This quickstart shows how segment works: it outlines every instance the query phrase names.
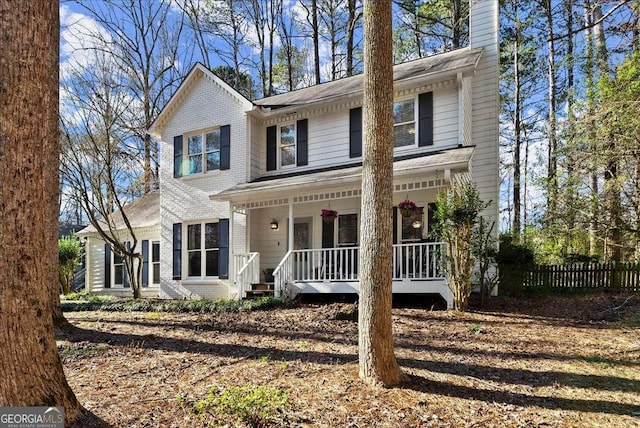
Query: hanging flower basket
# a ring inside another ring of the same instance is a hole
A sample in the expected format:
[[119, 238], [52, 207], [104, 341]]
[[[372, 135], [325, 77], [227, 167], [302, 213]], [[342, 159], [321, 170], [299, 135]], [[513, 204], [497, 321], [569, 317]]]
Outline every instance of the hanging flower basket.
[[405, 201], [401, 202], [398, 206], [402, 216], [404, 217], [408, 217], [412, 216], [417, 212], [418, 208], [416, 204], [412, 201], [407, 199]]
[[322, 220], [326, 223], [331, 223], [336, 219], [338, 214], [337, 211], [329, 209], [322, 209], [321, 214]]

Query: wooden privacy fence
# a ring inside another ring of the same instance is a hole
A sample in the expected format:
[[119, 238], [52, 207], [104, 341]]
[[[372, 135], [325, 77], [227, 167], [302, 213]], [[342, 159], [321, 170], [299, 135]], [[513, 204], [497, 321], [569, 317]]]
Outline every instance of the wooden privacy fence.
[[610, 263], [591, 263], [556, 265], [536, 265], [524, 270], [522, 277], [524, 288], [537, 287], [552, 290], [562, 291], [595, 289], [629, 291], [640, 292], [640, 263], [608, 262]]

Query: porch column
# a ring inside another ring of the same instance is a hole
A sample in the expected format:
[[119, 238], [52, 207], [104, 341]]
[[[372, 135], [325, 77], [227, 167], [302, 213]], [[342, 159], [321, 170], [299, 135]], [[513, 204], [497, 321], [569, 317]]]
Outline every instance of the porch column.
[[293, 250], [294, 244], [294, 227], [293, 206], [293, 202], [289, 202], [289, 207], [288, 205], [289, 211], [288, 215], [289, 219], [288, 224], [289, 224], [288, 237], [288, 249], [289, 251]]

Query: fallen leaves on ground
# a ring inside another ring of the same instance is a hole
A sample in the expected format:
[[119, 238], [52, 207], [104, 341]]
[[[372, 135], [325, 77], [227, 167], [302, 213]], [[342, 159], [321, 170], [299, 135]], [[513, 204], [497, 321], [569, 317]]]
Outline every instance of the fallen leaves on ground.
[[[73, 326], [58, 333], [58, 343], [68, 381], [87, 412], [76, 426], [155, 427], [205, 426], [215, 419], [202, 419], [186, 405], [204, 399], [212, 386], [220, 390], [234, 386], [263, 385], [288, 393], [288, 404], [282, 412], [262, 421], [263, 425], [305, 427], [640, 427], [640, 296], [603, 295], [525, 299], [493, 298], [486, 309], [461, 313], [417, 307], [393, 308], [396, 355], [409, 380], [402, 386], [387, 389], [365, 385], [358, 377], [357, 346], [357, 326], [354, 303], [304, 303], [291, 308], [237, 313], [205, 314], [78, 312], [65, 314]], [[242, 427], [248, 424], [230, 415], [217, 415], [214, 423]]]

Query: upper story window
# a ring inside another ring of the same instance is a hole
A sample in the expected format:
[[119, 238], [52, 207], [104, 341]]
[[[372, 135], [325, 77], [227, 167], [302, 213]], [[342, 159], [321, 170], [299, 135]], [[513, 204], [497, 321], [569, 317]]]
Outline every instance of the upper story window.
[[394, 126], [395, 147], [413, 146], [416, 142], [416, 117], [415, 98], [411, 98], [394, 102], [393, 108]]
[[272, 171], [299, 166], [304, 166], [308, 164], [308, 119], [302, 119], [295, 122], [286, 124], [268, 126], [266, 129], [266, 171]]
[[220, 129], [218, 129], [187, 136], [188, 158], [188, 174], [194, 174], [203, 172], [203, 170], [208, 171], [220, 169]]
[[198, 224], [191, 224], [187, 226], [187, 271], [189, 277], [216, 277], [219, 273], [219, 230], [218, 223], [210, 222]]
[[186, 135], [180, 135], [174, 136], [174, 177], [177, 178], [186, 175], [191, 175], [216, 170], [225, 170], [230, 168], [230, 125], [220, 126], [220, 127]]
[[292, 166], [296, 165], [296, 127], [294, 123], [290, 124], [279, 126], [280, 160], [280, 166], [283, 167]]
[[[396, 100], [393, 105], [393, 111], [395, 148], [407, 148], [434, 146], [433, 99], [433, 92], [425, 92], [413, 97]], [[349, 110], [349, 158], [358, 158], [362, 156], [363, 120], [362, 107], [356, 107]]]

